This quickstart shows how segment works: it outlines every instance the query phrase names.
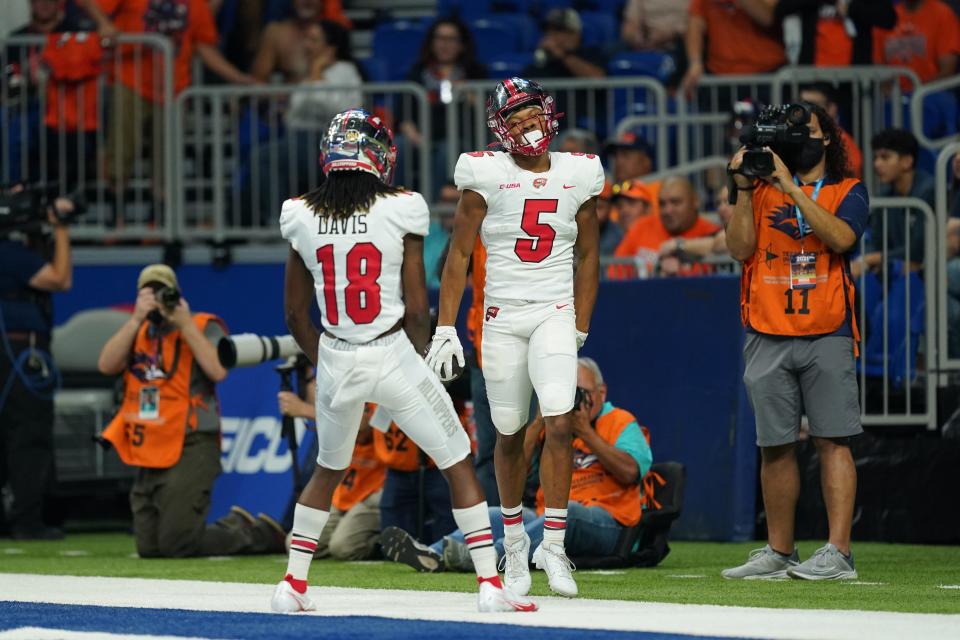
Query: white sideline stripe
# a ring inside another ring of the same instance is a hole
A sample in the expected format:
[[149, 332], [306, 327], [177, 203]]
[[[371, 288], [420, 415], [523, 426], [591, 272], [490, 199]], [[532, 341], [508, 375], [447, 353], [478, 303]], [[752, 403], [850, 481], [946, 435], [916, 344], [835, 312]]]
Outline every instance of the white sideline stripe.
[[[438, 592], [321, 587], [311, 587], [310, 595], [323, 612], [302, 615], [332, 616], [371, 615], [392, 618], [650, 632], [789, 640], [878, 640], [910, 638], [960, 639], [960, 615], [895, 613], [891, 612], [777, 609], [536, 597], [541, 610], [535, 613], [477, 614], [475, 594]], [[0, 574], [0, 600], [124, 607], [166, 608], [205, 611], [268, 613], [274, 585], [150, 579]]]
[[0, 632], [0, 640], [203, 640], [199, 638], [192, 638], [180, 636], [166, 636], [119, 634], [100, 632], [67, 631], [53, 628], [29, 627], [22, 627]]

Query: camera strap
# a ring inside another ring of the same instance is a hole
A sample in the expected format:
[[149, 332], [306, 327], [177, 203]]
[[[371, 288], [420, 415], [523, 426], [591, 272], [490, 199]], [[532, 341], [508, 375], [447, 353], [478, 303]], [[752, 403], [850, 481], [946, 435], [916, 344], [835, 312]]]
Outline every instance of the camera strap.
[[[801, 245], [801, 251], [802, 249], [802, 244], [805, 233], [805, 224], [804, 217], [798, 205], [795, 205], [794, 208], [797, 221]], [[818, 197], [824, 183], [825, 176], [822, 176], [815, 184], [811, 197], [811, 198], [815, 203], [817, 201]], [[801, 186], [800, 179], [796, 176], [794, 176], [794, 181], [797, 186]]]

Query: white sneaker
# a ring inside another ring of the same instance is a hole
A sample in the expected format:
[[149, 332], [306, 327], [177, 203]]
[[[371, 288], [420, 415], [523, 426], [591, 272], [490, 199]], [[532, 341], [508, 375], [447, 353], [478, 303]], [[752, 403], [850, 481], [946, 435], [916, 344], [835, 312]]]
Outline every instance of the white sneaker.
[[285, 580], [281, 580], [278, 584], [274, 592], [271, 602], [271, 608], [274, 612], [283, 613], [296, 613], [306, 611], [312, 611], [316, 610], [316, 606], [313, 602], [306, 594], [300, 594]]
[[546, 545], [542, 542], [534, 552], [532, 559], [536, 567], [546, 572], [550, 589], [560, 595], [571, 598], [577, 596], [578, 588], [572, 576], [575, 567], [566, 555], [564, 547], [554, 544]]
[[531, 578], [529, 570], [529, 558], [530, 540], [528, 535], [524, 533], [522, 538], [514, 541], [504, 540], [504, 555], [498, 565], [498, 570], [504, 571], [504, 586], [514, 594], [520, 596], [525, 596], [529, 593], [531, 586]]
[[505, 588], [500, 588], [489, 582], [480, 582], [478, 597], [478, 611], [482, 613], [495, 612], [530, 612], [537, 611], [538, 607], [535, 603], [521, 596], [517, 596]]

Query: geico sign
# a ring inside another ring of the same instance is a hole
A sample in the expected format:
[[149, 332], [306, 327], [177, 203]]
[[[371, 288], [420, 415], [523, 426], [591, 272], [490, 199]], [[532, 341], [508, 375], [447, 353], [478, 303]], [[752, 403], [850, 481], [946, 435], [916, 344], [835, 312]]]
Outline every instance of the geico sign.
[[[275, 416], [260, 416], [253, 418], [222, 418], [222, 466], [225, 473], [251, 474], [264, 473], [280, 474], [288, 472], [291, 467], [291, 457], [281, 432], [281, 421]], [[302, 419], [295, 419], [295, 428], [298, 443], [302, 440], [306, 428]]]

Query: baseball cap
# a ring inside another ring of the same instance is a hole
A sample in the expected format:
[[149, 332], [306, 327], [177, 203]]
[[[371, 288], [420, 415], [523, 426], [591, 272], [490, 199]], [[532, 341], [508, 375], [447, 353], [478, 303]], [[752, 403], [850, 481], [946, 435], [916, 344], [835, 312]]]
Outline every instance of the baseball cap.
[[577, 11], [571, 8], [555, 8], [548, 12], [544, 24], [544, 30], [548, 30], [552, 29], [580, 33], [582, 32], [582, 21]]
[[141, 272], [138, 278], [137, 285], [138, 290], [152, 282], [156, 282], [175, 289], [179, 289], [177, 279], [173, 270], [168, 266], [164, 264], [153, 264], [144, 268]]
[[628, 180], [611, 186], [611, 199], [621, 198], [638, 199], [653, 203], [653, 198], [651, 192], [647, 187], [637, 180]]
[[643, 152], [652, 159], [654, 155], [653, 147], [646, 140], [641, 133], [635, 130], [626, 130], [618, 135], [607, 140], [604, 148], [606, 153], [610, 153], [618, 148], [625, 148], [638, 150]]

